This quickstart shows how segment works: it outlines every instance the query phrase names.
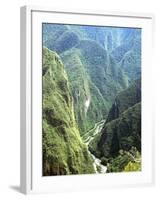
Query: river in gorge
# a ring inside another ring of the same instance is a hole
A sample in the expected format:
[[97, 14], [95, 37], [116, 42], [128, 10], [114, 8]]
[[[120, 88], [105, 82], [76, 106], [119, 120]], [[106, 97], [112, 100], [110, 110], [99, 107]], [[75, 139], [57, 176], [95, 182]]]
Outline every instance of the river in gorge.
[[[104, 124], [105, 120], [101, 120], [101, 121], [95, 124], [94, 128], [90, 130], [85, 134], [84, 135], [84, 141], [87, 146], [87, 148], [89, 144], [98, 133], [99, 135]], [[93, 163], [95, 172], [98, 174], [103, 174], [107, 172], [107, 167], [101, 164], [101, 160], [99, 158], [95, 157], [95, 155], [90, 152], [88, 147], [88, 150], [93, 159], [94, 162]]]

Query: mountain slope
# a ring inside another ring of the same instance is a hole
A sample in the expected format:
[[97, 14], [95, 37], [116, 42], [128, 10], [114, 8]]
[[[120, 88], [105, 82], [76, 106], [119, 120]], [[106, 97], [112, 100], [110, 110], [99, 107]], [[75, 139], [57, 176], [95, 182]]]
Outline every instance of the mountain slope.
[[114, 98], [118, 92], [127, 87], [128, 81], [127, 83], [127, 78], [119, 67], [115, 62], [112, 57], [108, 54], [106, 50], [103, 48], [97, 43], [93, 41], [89, 40], [82, 40], [76, 48], [80, 49], [83, 57], [83, 61], [88, 74], [89, 74], [92, 81], [96, 86], [99, 90], [103, 96], [106, 102], [111, 105], [112, 101], [114, 101]]
[[135, 82], [127, 89], [118, 94], [110, 110], [106, 121], [102, 129], [100, 134], [99, 134], [93, 139], [89, 145], [89, 149], [93, 154], [102, 159], [107, 164], [109, 159], [108, 171], [124, 171], [124, 170], [128, 171], [128, 169], [132, 170], [136, 167], [141, 168], [141, 163], [135, 161], [137, 160], [141, 161], [141, 101], [141, 81], [139, 80]]
[[[117, 94], [128, 87], [130, 79], [129, 74], [127, 74], [127, 66], [129, 70], [129, 65], [126, 64], [129, 56], [133, 50], [134, 54], [140, 55], [140, 46], [138, 41], [140, 41], [140, 31], [137, 29], [129, 29], [119, 28], [115, 29], [108, 27], [97, 27], [87, 26], [65, 25], [61, 26], [59, 25], [53, 26], [44, 26], [44, 30], [47, 34], [45, 45], [59, 53], [66, 68], [70, 84], [75, 111], [75, 117], [81, 134], [82, 134], [92, 128], [96, 122], [106, 117]], [[136, 70], [132, 66], [132, 73]], [[134, 63], [136, 63], [136, 56], [134, 59]]]
[[129, 78], [130, 81], [135, 80], [141, 78], [141, 30], [139, 29], [134, 29], [136, 30], [131, 29], [127, 31], [124, 31], [122, 35], [122, 41], [120, 45], [111, 52], [111, 54], [115, 60], [120, 66], [121, 70], [122, 68], [126, 74]]
[[71, 88], [71, 90], [74, 102], [75, 113], [75, 117], [78, 123], [78, 126], [80, 130], [81, 135], [93, 127], [96, 122], [101, 120], [105, 112], [106, 107], [104, 98], [98, 89], [91, 80], [83, 62], [83, 58], [79, 49], [75, 48], [72, 48], [74, 49], [65, 52], [65, 53], [61, 54], [62, 59], [65, 64], [65, 66], [68, 76]]
[[94, 169], [92, 159], [89, 154], [86, 145], [82, 141], [75, 121], [73, 104], [67, 76], [62, 63], [59, 57], [56, 53], [44, 48], [43, 51], [43, 176], [55, 175], [78, 174], [93, 173]]
[[99, 121], [106, 117], [109, 109], [117, 93], [128, 86], [127, 78], [122, 71], [116, 64], [113, 60], [102, 47], [95, 42], [91, 40], [81, 40], [78, 45], [70, 50], [65, 51], [61, 55], [63, 62], [65, 65], [71, 87], [72, 94], [74, 99], [75, 111], [75, 116], [82, 134], [89, 130], [89, 129], [93, 128], [94, 124]]
[[135, 79], [141, 79], [141, 29], [131, 28], [107, 27], [53, 24], [43, 24], [43, 46], [48, 47], [43, 50], [44, 55], [43, 62], [43, 136], [43, 147], [44, 153], [43, 157], [44, 163], [43, 169], [45, 175], [91, 173], [94, 171], [91, 158], [90, 157], [88, 151], [81, 138], [86, 142], [90, 138], [88, 145], [91, 152], [99, 158], [107, 165], [108, 172], [119, 171], [127, 171], [141, 168], [141, 81]]
[[117, 118], [121, 115], [120, 114], [130, 107], [141, 101], [141, 80], [136, 80], [134, 83], [129, 86], [129, 88], [119, 93], [115, 99], [115, 100], [109, 112], [106, 122], [108, 122]]
[[98, 150], [100, 151], [101, 155], [105, 157], [114, 156], [118, 154], [120, 149], [128, 151], [132, 148], [130, 147], [136, 147], [138, 151], [141, 151], [141, 103], [138, 103], [133, 106], [129, 108], [124, 112], [122, 113], [120, 117], [105, 124], [104, 129], [103, 127], [102, 134], [100, 140], [98, 144]]

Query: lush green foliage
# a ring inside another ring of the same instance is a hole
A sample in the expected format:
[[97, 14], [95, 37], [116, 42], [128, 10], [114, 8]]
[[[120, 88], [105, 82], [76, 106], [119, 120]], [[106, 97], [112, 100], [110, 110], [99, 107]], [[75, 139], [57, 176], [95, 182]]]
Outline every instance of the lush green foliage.
[[[141, 162], [134, 162], [134, 160], [130, 159], [132, 157], [128, 153], [134, 146], [137, 152], [141, 152], [141, 102], [140, 104], [141, 98], [141, 84], [140, 80], [135, 82], [127, 89], [118, 94], [110, 110], [105, 124], [102, 130], [101, 135], [97, 135], [91, 142], [89, 145], [89, 150], [98, 157], [102, 158], [103, 162], [101, 163], [106, 163], [107, 159], [108, 167], [108, 171], [112, 172], [128, 170], [132, 171], [136, 168], [141, 169]], [[119, 152], [122, 150], [127, 153], [122, 155]], [[137, 158], [136, 154], [135, 155]]]
[[[106, 113], [106, 103], [102, 95], [99, 90], [91, 80], [89, 75], [86, 70], [85, 67], [81, 53], [81, 51], [75, 48], [62, 54], [62, 59], [65, 64], [66, 69], [71, 86], [72, 95], [74, 100], [75, 114], [76, 119], [78, 123], [81, 134], [85, 133], [85, 132], [93, 127], [96, 122], [101, 120]], [[91, 101], [87, 109], [86, 107], [86, 101]]]
[[107, 157], [116, 155], [120, 149], [129, 150], [130, 150], [132, 146], [135, 146], [140, 152], [141, 150], [141, 114], [140, 112], [141, 108], [141, 104], [139, 103], [133, 106], [122, 113], [120, 117], [105, 124], [104, 128], [102, 132], [102, 135], [98, 144], [98, 148], [101, 152], [101, 156], [103, 156]]
[[125, 90], [118, 94], [110, 110], [107, 118], [107, 122], [108, 122], [115, 119], [119, 117], [121, 113], [122, 113], [130, 107], [141, 101], [141, 80], [137, 80], [132, 84]]
[[138, 150], [134, 147], [133, 147], [128, 151], [120, 150], [117, 157], [113, 158], [107, 159], [107, 163], [108, 171], [106, 172], [119, 172], [126, 171], [124, 172], [137, 171], [141, 171], [141, 155]]
[[[43, 169], [44, 175], [76, 174], [89, 173], [93, 173], [94, 169], [92, 159], [84, 142], [89, 145], [89, 149], [96, 156], [101, 159], [101, 163], [107, 166], [108, 172], [131, 171], [141, 170], [141, 81], [135, 79], [141, 79], [141, 29], [127, 28], [88, 26], [74, 25], [47, 24], [43, 23], [43, 46], [48, 47], [43, 49]], [[102, 129], [98, 129], [97, 125], [101, 123], [104, 119], [105, 123]], [[97, 171], [101, 172], [101, 166], [97, 165]], [[92, 136], [95, 137], [90, 140], [89, 144], [87, 142]], [[95, 129], [100, 130], [95, 134]]]
[[128, 84], [127, 79], [123, 72], [115, 62], [111, 56], [107, 53], [105, 49], [100, 46], [100, 45], [93, 41], [88, 40], [84, 40], [80, 42], [80, 44], [76, 47], [80, 49], [81, 49], [85, 66], [91, 78], [91, 79], [99, 90], [108, 105], [110, 106], [115, 97], [118, 92], [127, 87]]
[[82, 141], [75, 121], [74, 114], [73, 104], [67, 76], [62, 63], [60, 59], [57, 54], [47, 49], [43, 49], [43, 175], [56, 175], [88, 173], [93, 173], [94, 171], [92, 160], [88, 152], [86, 145]]
[[129, 161], [129, 163], [125, 166], [124, 170], [125, 172], [136, 171], [141, 171], [141, 161], [139, 162], [135, 162]]

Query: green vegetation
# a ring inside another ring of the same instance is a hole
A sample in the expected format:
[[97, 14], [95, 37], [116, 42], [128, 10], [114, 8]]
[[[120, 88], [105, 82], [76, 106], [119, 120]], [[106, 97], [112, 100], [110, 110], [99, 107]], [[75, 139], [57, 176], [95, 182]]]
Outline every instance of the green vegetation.
[[108, 122], [115, 119], [119, 117], [121, 113], [122, 113], [130, 107], [141, 101], [141, 80], [137, 80], [126, 89], [119, 93], [115, 99], [115, 100], [110, 110], [107, 118], [107, 122]]
[[[76, 47], [66, 51], [61, 54], [62, 60], [65, 65], [71, 87], [72, 95], [74, 99], [75, 115], [80, 131], [82, 135], [94, 126], [94, 124], [107, 116], [111, 104], [115, 97], [118, 92], [127, 87], [128, 81], [126, 77], [120, 68], [114, 63], [113, 58], [109, 56], [105, 50], [99, 45], [95, 42], [91, 40], [81, 40]], [[88, 108], [85, 108], [86, 101], [90, 101]]]
[[43, 51], [43, 175], [47, 176], [50, 175], [80, 174], [91, 173], [95, 172], [92, 163], [92, 159], [89, 154], [86, 145], [82, 142], [75, 120], [74, 115], [73, 104], [69, 87], [68, 79], [62, 63], [59, 57], [56, 53], [44, 48]]
[[64, 33], [68, 30], [67, 26], [63, 25], [63, 26], [57, 24], [43, 23], [43, 47], [45, 46], [51, 50], [54, 50], [54, 45], [56, 40]]
[[[103, 169], [102, 165], [107, 166], [107, 172], [136, 171], [141, 171], [141, 30], [132, 28], [121, 28], [74, 25], [48, 24], [43, 23], [43, 66], [42, 70], [43, 78], [43, 175], [47, 176], [52, 175], [79, 174], [83, 174], [94, 173], [96, 169], [101, 174]], [[90, 157], [90, 152], [95, 156], [100, 159], [101, 163], [94, 168], [92, 155]]]
[[107, 169], [107, 171], [108, 173], [113, 172], [126, 172], [137, 171], [141, 171], [141, 155], [134, 146], [128, 151], [120, 150], [118, 154], [119, 155], [114, 158], [112, 158], [108, 159], [107, 164], [108, 171]]
[[[141, 168], [141, 162], [135, 162], [129, 154], [132, 148], [136, 148], [137, 154], [133, 153], [138, 160], [138, 155], [141, 150], [141, 91], [141, 81], [139, 80], [135, 82], [127, 89], [118, 94], [110, 110], [106, 121], [102, 130], [101, 134], [97, 135], [89, 144], [89, 150], [98, 157], [101, 158], [102, 162], [105, 166], [107, 161], [108, 165], [108, 172], [114, 172], [128, 170], [133, 171], [133, 168]], [[127, 152], [121, 154], [120, 152]]]
[[141, 105], [142, 104], [138, 103], [133, 106], [122, 113], [120, 117], [110, 122], [106, 123], [102, 131], [102, 133], [97, 149], [101, 151], [101, 156], [109, 157], [110, 156], [114, 156], [119, 153], [117, 152], [121, 149], [129, 151], [133, 145], [134, 146], [139, 150], [137, 151], [141, 151], [141, 115], [140, 111], [141, 109]]
[[[77, 121], [80, 132], [82, 135], [88, 130], [92, 128], [96, 122], [101, 120], [106, 113], [106, 104], [104, 99], [98, 88], [97, 88], [91, 80], [88, 73], [86, 71], [84, 63], [82, 58], [81, 51], [75, 48], [73, 50], [67, 51], [61, 55], [62, 59], [65, 64], [65, 67], [67, 72], [73, 98], [74, 99], [75, 117]], [[85, 105], [88, 100], [88, 106]]]
[[115, 62], [112, 57], [108, 54], [104, 48], [103, 48], [97, 43], [93, 41], [89, 40], [82, 40], [77, 47], [81, 50], [83, 58], [83, 62], [84, 62], [86, 69], [92, 81], [96, 86], [99, 90], [106, 102], [109, 108], [110, 108], [111, 104], [115, 97], [117, 93], [126, 88], [128, 84], [127, 79], [127, 78], [119, 67]]
[[64, 32], [60, 38], [58, 38], [54, 44], [54, 50], [59, 53], [61, 53], [67, 50], [68, 50], [78, 44], [79, 40], [78, 36], [73, 32], [69, 31], [65, 31], [67, 32]]
[[125, 166], [124, 170], [125, 172], [136, 171], [141, 171], [141, 162], [137, 163], [131, 161]]

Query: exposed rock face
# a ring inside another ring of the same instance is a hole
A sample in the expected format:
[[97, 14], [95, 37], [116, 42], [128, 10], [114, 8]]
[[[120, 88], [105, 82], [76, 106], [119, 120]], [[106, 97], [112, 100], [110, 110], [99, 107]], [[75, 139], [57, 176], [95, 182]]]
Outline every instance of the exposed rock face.
[[43, 51], [43, 175], [46, 176], [55, 175], [78, 174], [93, 173], [94, 171], [92, 159], [89, 154], [86, 145], [82, 141], [75, 120], [73, 103], [68, 81], [67, 75], [64, 69], [62, 62], [59, 57], [56, 53], [44, 48]]

